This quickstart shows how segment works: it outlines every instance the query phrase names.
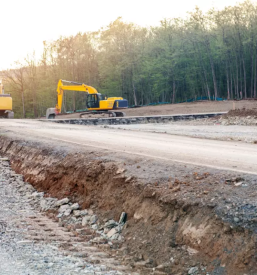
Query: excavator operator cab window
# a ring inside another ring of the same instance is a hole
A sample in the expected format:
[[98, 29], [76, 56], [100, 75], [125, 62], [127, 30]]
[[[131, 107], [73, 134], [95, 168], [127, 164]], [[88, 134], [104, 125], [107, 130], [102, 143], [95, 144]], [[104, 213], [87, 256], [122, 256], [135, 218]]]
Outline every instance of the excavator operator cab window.
[[87, 100], [87, 108], [99, 108], [99, 98], [97, 94], [89, 94]]
[[98, 94], [99, 96], [99, 100], [107, 100], [107, 96], [102, 94]]

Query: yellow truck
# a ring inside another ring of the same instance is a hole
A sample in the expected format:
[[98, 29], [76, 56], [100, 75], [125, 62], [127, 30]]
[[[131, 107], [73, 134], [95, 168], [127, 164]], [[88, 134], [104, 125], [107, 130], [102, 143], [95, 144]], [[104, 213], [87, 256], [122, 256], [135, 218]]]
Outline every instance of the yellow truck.
[[12, 96], [11, 98], [10, 94], [5, 94], [4, 91], [4, 87], [1, 79], [0, 82], [0, 117], [3, 118], [13, 118], [14, 116], [14, 112], [12, 110]]
[[[79, 91], [87, 93], [87, 100], [86, 104], [87, 108], [87, 111], [80, 114], [82, 118], [89, 114], [89, 115], [94, 114], [106, 114], [111, 117], [122, 117], [126, 114], [120, 110], [128, 108], [128, 101], [120, 97], [111, 97], [107, 98], [99, 93], [97, 91], [95, 88], [82, 83], [72, 82], [74, 81], [59, 80], [57, 87], [57, 103], [55, 108], [48, 108], [46, 114], [46, 119], [53, 119], [62, 112], [63, 96], [63, 91]], [[65, 85], [62, 83], [68, 83]]]

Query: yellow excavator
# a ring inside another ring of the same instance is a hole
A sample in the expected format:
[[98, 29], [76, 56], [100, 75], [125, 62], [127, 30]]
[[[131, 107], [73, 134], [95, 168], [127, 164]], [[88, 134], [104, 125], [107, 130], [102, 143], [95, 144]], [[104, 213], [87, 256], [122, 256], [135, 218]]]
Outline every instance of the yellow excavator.
[[10, 94], [5, 94], [4, 91], [4, 87], [2, 83], [2, 80], [0, 80], [0, 117], [3, 118], [13, 118], [14, 116], [14, 112], [12, 110], [12, 96], [11, 98]]
[[[99, 93], [97, 91], [95, 88], [84, 84], [71, 81], [62, 80], [60, 79], [57, 86], [57, 103], [55, 108], [48, 108], [46, 114], [46, 119], [54, 119], [58, 115], [62, 114], [63, 94], [64, 91], [79, 91], [87, 93], [87, 97], [86, 104], [87, 110], [80, 114], [81, 119], [87, 115], [98, 114], [102, 114], [102, 115], [106, 114], [110, 117], [121, 117], [125, 116], [125, 113], [119, 110], [128, 108], [128, 101], [120, 97], [111, 97], [107, 98]], [[69, 85], [64, 85], [65, 82]]]

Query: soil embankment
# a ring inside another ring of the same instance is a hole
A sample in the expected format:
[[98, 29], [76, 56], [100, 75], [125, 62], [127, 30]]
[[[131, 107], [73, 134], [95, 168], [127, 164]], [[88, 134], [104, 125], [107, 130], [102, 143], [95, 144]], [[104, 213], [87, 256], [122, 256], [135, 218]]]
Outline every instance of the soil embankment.
[[[128, 222], [122, 234], [125, 238], [122, 248], [118, 253], [122, 253], [124, 263], [150, 270], [167, 274], [185, 274], [195, 271], [191, 274], [243, 274], [256, 274], [257, 270], [256, 245], [257, 221], [256, 212], [256, 176], [246, 175], [238, 175], [215, 170], [211, 171], [177, 164], [176, 167], [168, 164], [154, 163], [156, 174], [154, 178], [140, 177], [140, 172], [147, 173], [149, 163], [141, 160], [122, 159], [122, 162], [114, 162], [105, 154], [101, 154], [91, 151], [85, 152], [78, 148], [76, 152], [65, 147], [56, 151], [54, 142], [51, 146], [43, 143], [1, 137], [1, 147], [0, 152], [11, 159], [12, 167], [16, 172], [24, 175], [26, 181], [31, 183], [37, 190], [46, 192], [50, 196], [59, 198], [68, 197], [87, 209], [92, 208], [103, 218], [113, 218], [117, 220], [122, 210], [128, 214]], [[173, 178], [167, 177], [169, 171], [172, 171]]]

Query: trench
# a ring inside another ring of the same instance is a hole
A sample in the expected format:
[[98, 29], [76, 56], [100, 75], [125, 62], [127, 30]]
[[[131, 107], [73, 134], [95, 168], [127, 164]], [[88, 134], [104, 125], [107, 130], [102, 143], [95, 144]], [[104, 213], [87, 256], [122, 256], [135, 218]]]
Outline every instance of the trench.
[[197, 267], [196, 274], [257, 274], [256, 234], [251, 230], [239, 226], [234, 227], [220, 218], [214, 210], [213, 205], [202, 205], [198, 202], [182, 200], [173, 187], [170, 193], [149, 182], [142, 184], [136, 176], [128, 175], [126, 170], [113, 161], [90, 155], [79, 153], [74, 154], [64, 150], [57, 150], [53, 147], [49, 147], [17, 139], [1, 136], [0, 138], [1, 144], [0, 153], [10, 159], [12, 168], [15, 172], [23, 175], [25, 181], [29, 182], [39, 191], [43, 191], [48, 195], [59, 199], [67, 197], [81, 205], [83, 209], [93, 208], [102, 219], [113, 219], [118, 220], [121, 212], [126, 212], [128, 217], [127, 223], [122, 233], [125, 239], [123, 244], [124, 262], [137, 268], [141, 266], [153, 270], [160, 274], [187, 274], [191, 267]]

